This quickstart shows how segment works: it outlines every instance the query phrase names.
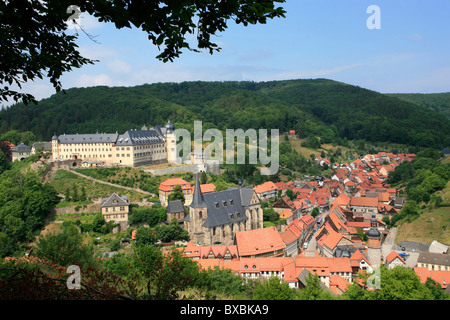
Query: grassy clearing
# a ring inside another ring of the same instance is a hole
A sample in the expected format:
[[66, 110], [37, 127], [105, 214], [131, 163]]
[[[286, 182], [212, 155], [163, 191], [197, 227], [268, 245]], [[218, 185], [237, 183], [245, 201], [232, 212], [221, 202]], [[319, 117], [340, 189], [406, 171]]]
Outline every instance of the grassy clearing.
[[127, 195], [131, 201], [139, 201], [143, 198], [148, 196], [148, 195], [141, 193], [111, 186], [100, 183], [97, 183], [88, 179], [86, 179], [75, 174], [64, 170], [58, 170], [55, 174], [50, 183], [55, 189], [59, 193], [64, 194], [64, 192], [68, 187], [71, 191], [74, 185], [76, 185], [79, 192], [80, 192], [82, 186], [84, 186], [88, 198], [97, 198], [106, 197], [110, 195], [115, 191], [119, 192], [122, 195]]
[[296, 151], [304, 156], [305, 158], [310, 159], [310, 155], [313, 154], [315, 157], [320, 156], [321, 152], [322, 151], [318, 151], [314, 150], [301, 146], [302, 142], [306, 141], [304, 140], [306, 139], [293, 139], [289, 140], [291, 144]]
[[396, 237], [396, 243], [403, 241], [418, 241], [429, 245], [433, 240], [437, 240], [442, 243], [450, 245], [450, 207], [443, 207], [423, 212], [417, 219], [409, 223], [403, 223], [398, 229]]
[[[422, 242], [429, 245], [434, 239], [445, 244], [450, 245], [450, 207], [439, 207], [441, 208], [424, 209], [417, 219], [409, 223], [404, 223], [400, 225], [397, 232], [396, 241], [397, 242], [409, 240]], [[442, 198], [444, 202], [450, 202], [450, 180], [444, 189], [438, 192], [438, 193]]]
[[440, 162], [445, 163], [450, 163], [450, 156], [447, 156]]

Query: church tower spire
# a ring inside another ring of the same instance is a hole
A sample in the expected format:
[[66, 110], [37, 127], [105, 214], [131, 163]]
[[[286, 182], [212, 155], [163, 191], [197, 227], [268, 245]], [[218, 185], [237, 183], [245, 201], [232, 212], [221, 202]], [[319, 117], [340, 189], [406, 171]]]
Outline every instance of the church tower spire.
[[205, 208], [206, 206], [203, 195], [201, 191], [198, 175], [198, 173], [196, 173], [195, 176], [195, 184], [193, 197], [192, 201], [190, 205], [191, 208]]
[[376, 268], [380, 266], [382, 258], [381, 249], [381, 243], [382, 237], [381, 233], [378, 229], [378, 223], [374, 213], [371, 220], [371, 227], [367, 233], [367, 245], [368, 249], [367, 250], [369, 262], [370, 262], [372, 266]]
[[192, 201], [190, 205], [190, 213], [189, 232], [192, 236], [191, 235], [191, 239], [194, 243], [205, 242], [210, 243], [212, 239], [209, 239], [209, 233], [205, 233], [204, 224], [207, 218], [208, 212], [207, 206], [205, 202], [204, 197], [201, 191], [198, 175], [196, 172], [195, 177], [195, 184], [193, 197]]

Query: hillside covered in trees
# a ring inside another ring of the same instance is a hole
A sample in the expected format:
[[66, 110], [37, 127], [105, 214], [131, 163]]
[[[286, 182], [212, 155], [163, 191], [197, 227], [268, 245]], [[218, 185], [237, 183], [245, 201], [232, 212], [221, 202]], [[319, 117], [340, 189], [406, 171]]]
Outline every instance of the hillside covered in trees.
[[229, 128], [278, 129], [282, 132], [294, 129], [301, 138], [320, 135], [323, 143], [338, 142], [342, 139], [362, 139], [373, 142], [382, 142], [386, 141], [417, 146], [441, 148], [450, 145], [450, 120], [427, 107], [359, 87], [325, 79], [260, 82], [195, 82], [146, 84], [134, 87], [108, 87], [104, 86], [68, 89], [65, 94], [61, 92], [41, 101], [36, 105], [16, 104], [0, 112], [0, 134], [15, 129], [22, 132], [32, 131], [38, 139], [47, 140], [55, 133], [121, 132], [132, 129], [166, 123], [168, 119], [177, 126], [193, 130], [193, 120], [202, 120], [204, 129], [215, 128], [222, 130]]
[[429, 94], [413, 93], [403, 93], [387, 94], [390, 96], [398, 98], [402, 100], [426, 107], [442, 115], [444, 115], [448, 118], [450, 118], [450, 91], [445, 93], [433, 93]]

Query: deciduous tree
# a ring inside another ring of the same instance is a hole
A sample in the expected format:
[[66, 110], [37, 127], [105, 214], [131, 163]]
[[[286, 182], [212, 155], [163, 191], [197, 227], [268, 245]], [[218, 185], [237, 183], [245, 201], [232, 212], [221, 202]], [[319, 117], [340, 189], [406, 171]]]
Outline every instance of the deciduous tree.
[[[2, 64], [0, 71], [0, 101], [5, 100], [9, 97], [26, 102], [35, 101], [33, 95], [13, 90], [10, 86], [17, 85], [20, 89], [23, 83], [38, 78], [48, 77], [57, 92], [63, 88], [60, 78], [62, 74], [87, 64], [92, 64], [96, 61], [82, 57], [78, 50], [76, 42], [77, 35], [68, 35], [66, 22], [76, 12], [88, 13], [102, 22], [112, 22], [117, 29], [134, 27], [146, 33], [149, 40], [162, 51], [157, 58], [165, 62], [178, 58], [183, 50], [199, 51], [206, 50], [210, 53], [220, 51], [220, 47], [211, 40], [213, 36], [227, 29], [229, 20], [242, 25], [265, 23], [270, 19], [284, 16], [285, 11], [274, 4], [284, 0], [258, 1], [229, 0], [225, 1], [205, 1], [201, 0], [179, 1], [166, 0], [152, 1], [78, 1], [74, 3], [68, 0], [11, 0], [0, 2], [0, 58]], [[195, 35], [195, 44], [190, 43], [187, 39], [191, 35]]]

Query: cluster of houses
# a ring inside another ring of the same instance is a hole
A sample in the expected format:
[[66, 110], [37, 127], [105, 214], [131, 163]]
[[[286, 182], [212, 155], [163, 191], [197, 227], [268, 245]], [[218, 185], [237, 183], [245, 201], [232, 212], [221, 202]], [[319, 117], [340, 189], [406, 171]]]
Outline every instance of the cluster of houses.
[[[227, 269], [247, 279], [258, 279], [276, 276], [286, 282], [293, 288], [304, 288], [308, 274], [317, 274], [324, 288], [335, 294], [341, 294], [356, 280], [359, 272], [364, 271], [370, 273], [382, 264], [392, 268], [400, 265], [406, 267], [405, 257], [393, 250], [383, 257], [382, 244], [389, 231], [384, 228], [383, 216], [398, 214], [406, 199], [397, 196], [397, 190], [390, 187], [386, 182], [389, 172], [404, 161], [411, 161], [416, 155], [405, 154], [379, 153], [365, 156], [350, 163], [332, 164], [325, 158], [315, 159], [321, 165], [329, 165], [333, 170], [332, 178], [309, 181], [268, 182], [252, 187], [237, 187], [217, 192], [214, 184], [200, 184], [197, 173], [194, 186], [184, 179], [168, 179], [159, 185], [159, 198], [167, 213], [167, 220], [177, 219], [189, 233], [190, 240], [186, 247], [178, 248], [185, 256], [198, 262], [199, 266], [205, 269], [217, 267]], [[436, 280], [445, 289], [450, 290], [447, 284], [450, 277], [450, 263], [446, 253], [423, 253], [414, 269], [423, 283], [428, 277]], [[106, 221], [116, 221], [120, 231], [128, 228], [129, 201], [126, 196], [115, 193], [102, 200], [101, 209]], [[271, 203], [272, 207], [287, 223], [277, 227], [263, 227], [263, 216], [262, 201]], [[12, 147], [13, 158], [20, 160], [32, 154], [32, 148], [20, 145]], [[184, 200], [169, 201], [169, 197], [178, 184], [181, 188]], [[318, 215], [312, 214], [315, 207]], [[290, 197], [285, 193], [291, 189]], [[48, 150], [51, 146], [43, 146]]]
[[[349, 255], [330, 257], [317, 255], [309, 256], [302, 254], [295, 256], [286, 256], [281, 253], [283, 245], [276, 233], [271, 227], [262, 234], [267, 237], [265, 241], [257, 243], [260, 249], [267, 248], [273, 245], [272, 252], [278, 252], [278, 254], [267, 256], [260, 254], [254, 244], [258, 240], [262, 240], [261, 234], [238, 236], [235, 244], [202, 246], [196, 245], [191, 241], [184, 248], [177, 248], [187, 257], [197, 262], [200, 267], [206, 270], [216, 268], [229, 269], [235, 274], [247, 279], [267, 279], [271, 277], [277, 277], [289, 284], [291, 288], [301, 289], [307, 285], [306, 279], [309, 274], [316, 274], [321, 282], [322, 288], [338, 295], [346, 291], [349, 285], [356, 281], [361, 284], [356, 276], [361, 272], [372, 273], [376, 267], [372, 264], [363, 250], [357, 249]], [[418, 263], [413, 269], [423, 284], [429, 277], [441, 285], [442, 289], [449, 293], [448, 281], [450, 274], [450, 262], [447, 253], [438, 253], [424, 252], [419, 255]], [[394, 268], [398, 266], [407, 267], [405, 259], [393, 250], [385, 259], [384, 264], [389, 268]]]
[[[284, 217], [288, 218], [297, 216], [309, 213], [316, 207], [322, 212], [331, 208], [333, 200], [339, 197], [338, 203], [346, 205], [354, 213], [355, 219], [369, 221], [374, 213], [380, 219], [387, 214], [392, 215], [398, 213], [406, 199], [402, 197], [397, 197], [397, 190], [391, 187], [386, 183], [389, 173], [404, 161], [410, 161], [415, 158], [415, 154], [403, 154], [380, 153], [372, 155], [367, 155], [350, 163], [338, 164], [333, 164], [333, 174], [331, 178], [312, 181], [266, 182], [253, 188], [262, 201], [275, 201], [273, 208]], [[284, 195], [289, 188], [296, 195], [296, 199], [290, 199]], [[282, 199], [277, 198], [281, 191]]]
[[[235, 209], [222, 211], [230, 205], [231, 193], [242, 194], [246, 193], [246, 200], [235, 198], [240, 204], [241, 213], [248, 217], [255, 217], [246, 227], [240, 228], [229, 219], [222, 219], [222, 224], [218, 224], [213, 227], [221, 230], [219, 234], [226, 231], [229, 237], [211, 237], [213, 221], [207, 222], [204, 218], [196, 231], [187, 226], [192, 239], [185, 248], [178, 248], [188, 257], [197, 261], [201, 267], [205, 269], [217, 267], [229, 269], [247, 279], [267, 278], [275, 275], [294, 288], [301, 288], [306, 285], [306, 279], [309, 273], [317, 274], [324, 288], [336, 294], [344, 292], [348, 285], [352, 284], [360, 271], [371, 272], [382, 264], [390, 268], [400, 265], [406, 267], [405, 257], [393, 250], [383, 257], [382, 242], [389, 232], [385, 227], [381, 217], [398, 213], [406, 199], [397, 197], [397, 190], [391, 188], [386, 182], [389, 172], [403, 161], [411, 161], [415, 155], [395, 155], [388, 153], [380, 153], [375, 155], [368, 155], [349, 164], [335, 165], [332, 178], [312, 181], [267, 182], [254, 187], [232, 188], [226, 191], [216, 192], [198, 183], [193, 187], [186, 183], [186, 199], [190, 204], [190, 213], [186, 218], [191, 224], [193, 213], [198, 215], [200, 208], [214, 215], [214, 221], [218, 222], [220, 214], [238, 213]], [[260, 201], [273, 202], [272, 208], [286, 220], [286, 224], [279, 227], [262, 228]], [[430, 276], [441, 284], [443, 289], [447, 288], [444, 276], [450, 277], [450, 263], [437, 270], [433, 270], [417, 265], [415, 270], [423, 282]], [[319, 215], [314, 218], [311, 214], [314, 208], [319, 208]], [[294, 199], [288, 197], [285, 192], [289, 189], [293, 191]], [[254, 199], [252, 208], [248, 199]], [[250, 213], [254, 209], [256, 216]], [[204, 234], [198, 238], [199, 232]]]
[[9, 160], [13, 161], [11, 162], [17, 161], [21, 161], [37, 153], [37, 150], [42, 148], [44, 153], [45, 152], [50, 152], [51, 150], [51, 143], [49, 142], [37, 142], [33, 143], [31, 147], [23, 143], [21, 143], [17, 146], [7, 141], [5, 141], [10, 150], [10, 153], [11, 157]]

